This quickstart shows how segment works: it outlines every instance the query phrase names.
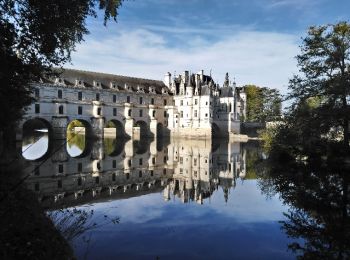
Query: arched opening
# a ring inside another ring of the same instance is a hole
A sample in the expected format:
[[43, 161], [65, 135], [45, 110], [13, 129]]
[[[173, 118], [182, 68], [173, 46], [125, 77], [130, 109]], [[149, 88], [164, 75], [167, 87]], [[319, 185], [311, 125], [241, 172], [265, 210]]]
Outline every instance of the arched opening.
[[213, 123], [212, 124], [212, 136], [213, 138], [218, 137], [220, 137], [221, 133], [220, 134], [220, 129], [217, 124]]
[[104, 138], [103, 143], [104, 141], [104, 148], [105, 154], [112, 157], [119, 156], [124, 150], [126, 141], [125, 139], [113, 138]]
[[25, 159], [30, 160], [37, 160], [42, 158], [49, 153], [49, 137], [51, 133], [51, 126], [49, 122], [43, 119], [39, 118], [35, 118], [27, 121], [23, 124], [22, 151], [22, 155]]
[[88, 138], [86, 137], [91, 136], [92, 129], [91, 126], [88, 121], [77, 119], [70, 122], [67, 127], [67, 146], [66, 146], [68, 154], [72, 157], [81, 157], [85, 156], [85, 154], [89, 152]]
[[134, 137], [138, 138], [145, 137], [149, 137], [150, 133], [149, 127], [146, 122], [142, 121], [137, 121], [134, 123], [133, 132]]
[[106, 123], [104, 131], [104, 136], [110, 138], [123, 138], [126, 136], [125, 132], [125, 128], [122, 122], [113, 119], [111, 120], [110, 120]]
[[133, 143], [133, 148], [135, 152], [135, 153], [139, 155], [144, 154], [148, 152], [150, 147], [150, 143], [148, 139], [144, 139], [140, 140], [134, 140]]

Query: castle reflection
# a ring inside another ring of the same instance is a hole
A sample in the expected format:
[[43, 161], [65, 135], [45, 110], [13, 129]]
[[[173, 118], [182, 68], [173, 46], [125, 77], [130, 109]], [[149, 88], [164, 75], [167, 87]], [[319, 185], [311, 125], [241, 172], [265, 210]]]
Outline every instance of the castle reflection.
[[185, 203], [192, 201], [203, 204], [205, 199], [211, 196], [216, 189], [222, 188], [224, 192], [224, 198], [227, 202], [229, 191], [234, 188], [238, 177], [244, 179], [246, 174], [245, 161], [246, 155], [241, 143], [233, 143], [226, 140], [172, 140], [171, 142], [159, 139], [151, 141], [147, 139], [143, 140], [126, 140], [106, 139], [87, 142], [87, 149], [78, 157], [71, 157], [68, 152], [64, 141], [52, 141], [47, 157], [34, 161], [26, 162], [28, 166], [23, 174], [31, 174], [26, 180], [27, 187], [37, 193], [44, 207], [50, 209], [59, 208], [62, 204], [67, 207], [113, 199], [122, 199], [157, 192], [163, 192], [164, 200], [167, 201], [178, 198]]

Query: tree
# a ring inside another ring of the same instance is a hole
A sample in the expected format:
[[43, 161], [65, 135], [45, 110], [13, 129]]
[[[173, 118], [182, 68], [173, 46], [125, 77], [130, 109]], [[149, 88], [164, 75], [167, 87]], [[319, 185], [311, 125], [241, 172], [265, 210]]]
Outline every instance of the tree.
[[308, 34], [303, 40], [301, 48], [301, 54], [297, 56], [298, 66], [302, 75], [294, 76], [290, 81], [289, 87], [291, 91], [288, 97], [293, 103], [288, 114], [288, 118], [287, 122], [292, 128], [298, 125], [302, 135], [308, 132], [309, 137], [319, 139], [323, 137], [329, 137], [329, 134], [340, 131], [343, 144], [349, 150], [349, 118], [350, 76], [350, 25], [346, 22], [340, 22], [334, 25], [314, 26], [309, 28]]
[[281, 116], [282, 100], [281, 95], [277, 89], [263, 88], [253, 85], [248, 85], [243, 88], [247, 95], [247, 121], [263, 122], [275, 120]]
[[116, 20], [118, 8], [121, 6], [122, 0], [64, 0], [60, 1], [52, 0], [0, 0], [0, 58], [1, 62], [0, 73], [0, 102], [2, 105], [0, 115], [0, 132], [13, 128], [16, 122], [21, 119], [26, 107], [32, 102], [30, 82], [39, 80], [52, 73], [50, 69], [54, 66], [60, 66], [70, 61], [72, 51], [74, 51], [75, 45], [83, 40], [83, 35], [88, 33], [86, 26], [85, 21], [88, 16], [96, 17], [98, 9], [104, 10], [104, 24], [112, 18]]

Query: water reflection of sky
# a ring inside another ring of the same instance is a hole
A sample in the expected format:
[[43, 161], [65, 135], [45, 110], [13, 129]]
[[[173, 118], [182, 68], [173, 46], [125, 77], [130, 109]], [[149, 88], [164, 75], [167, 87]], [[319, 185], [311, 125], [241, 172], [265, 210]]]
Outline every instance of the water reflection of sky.
[[[91, 241], [88, 246], [88, 259], [109, 259], [117, 257], [123, 259], [155, 259], [157, 255], [162, 259], [196, 258], [205, 259], [223, 259], [242, 258], [277, 259], [294, 258], [287, 250], [288, 239], [281, 230], [278, 221], [283, 219], [282, 212], [288, 210], [276, 197], [266, 200], [256, 185], [256, 181], [244, 181], [243, 183], [239, 182], [234, 190], [231, 189], [228, 202], [224, 201], [224, 193], [220, 187], [209, 199], [204, 200], [204, 205], [200, 205], [193, 202], [184, 204], [178, 199], [165, 202], [161, 193], [151, 194], [138, 197], [95, 204], [91, 207], [95, 210], [95, 221], [102, 221], [103, 215], [107, 214], [112, 217], [120, 216], [120, 224], [108, 224], [90, 232], [91, 236]], [[86, 252], [87, 246], [79, 237], [74, 243], [77, 256], [81, 259]]]
[[22, 154], [25, 159], [30, 160], [35, 160], [41, 158], [47, 152], [48, 146], [48, 136], [46, 135], [44, 135], [34, 142], [29, 142], [31, 143], [22, 146]]
[[67, 150], [68, 154], [72, 157], [76, 157], [81, 155], [83, 151], [84, 150], [81, 150], [78, 146], [73, 143], [74, 144], [68, 144], [67, 142]]

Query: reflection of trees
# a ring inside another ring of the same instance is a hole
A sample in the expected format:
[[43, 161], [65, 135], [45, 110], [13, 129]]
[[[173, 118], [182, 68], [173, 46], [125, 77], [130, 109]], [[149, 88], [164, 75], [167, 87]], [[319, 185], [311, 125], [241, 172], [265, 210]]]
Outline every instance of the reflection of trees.
[[250, 146], [245, 146], [246, 156], [246, 174], [245, 179], [257, 179], [257, 171], [258, 163], [261, 159], [262, 154], [261, 150], [258, 145], [259, 144], [255, 144]]
[[350, 257], [350, 220], [349, 215], [350, 211], [349, 196], [349, 165], [343, 162], [343, 161], [335, 149], [328, 156], [324, 155], [305, 162], [298, 162], [293, 159], [282, 162], [277, 162], [271, 157], [265, 166], [263, 173], [264, 179], [260, 180], [260, 185], [264, 193], [270, 195], [276, 192], [279, 193], [284, 202], [290, 206], [289, 212], [285, 214], [287, 220], [281, 222], [283, 229], [289, 237], [303, 239], [305, 242], [296, 241], [288, 246], [294, 252], [298, 254], [300, 258], [315, 259], [344, 259]]
[[84, 127], [84, 124], [81, 122], [77, 120], [74, 120], [68, 125], [67, 130], [67, 142], [69, 147], [71, 147], [74, 145], [78, 147], [81, 151], [84, 151], [85, 147], [85, 134], [80, 134], [75, 132], [74, 129], [76, 127]]

